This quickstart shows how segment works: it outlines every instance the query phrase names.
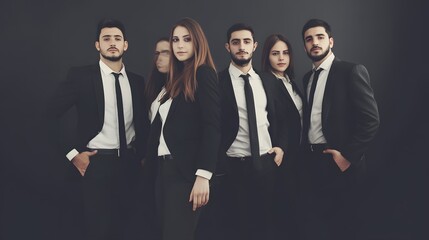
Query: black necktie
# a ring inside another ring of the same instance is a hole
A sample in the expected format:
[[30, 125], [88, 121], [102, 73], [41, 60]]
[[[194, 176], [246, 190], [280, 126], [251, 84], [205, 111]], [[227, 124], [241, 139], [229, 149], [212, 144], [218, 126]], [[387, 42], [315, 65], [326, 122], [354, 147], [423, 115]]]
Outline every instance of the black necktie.
[[311, 86], [309, 95], [308, 100], [307, 110], [304, 115], [303, 128], [304, 128], [303, 135], [303, 143], [309, 143], [308, 134], [309, 129], [310, 125], [311, 115], [312, 108], [314, 97], [314, 95], [316, 87], [320, 72], [324, 69], [320, 68], [316, 71], [314, 71], [313, 78]]
[[119, 77], [121, 74], [116, 73], [112, 72], [115, 78], [116, 99], [117, 103], [118, 122], [119, 132], [120, 155], [121, 157], [125, 155], [127, 147], [127, 143], [125, 129], [125, 122], [124, 117], [123, 102], [120, 84], [119, 81]]
[[255, 166], [260, 162], [256, 160], [258, 159], [260, 155], [259, 150], [259, 144], [257, 128], [256, 116], [254, 100], [253, 93], [251, 86], [249, 82], [249, 74], [245, 75], [240, 75], [241, 78], [243, 78], [245, 83], [244, 86], [246, 102], [247, 111], [248, 119], [249, 131], [250, 145], [253, 162]]

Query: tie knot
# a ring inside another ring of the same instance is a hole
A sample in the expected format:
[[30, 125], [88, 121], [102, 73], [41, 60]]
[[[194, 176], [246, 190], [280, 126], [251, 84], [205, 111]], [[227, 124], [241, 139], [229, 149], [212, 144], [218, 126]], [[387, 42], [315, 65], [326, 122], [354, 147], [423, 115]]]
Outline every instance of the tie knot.
[[119, 81], [119, 76], [123, 74], [119, 73], [112, 72], [112, 73], [117, 81], [118, 79]]
[[318, 69], [313, 69], [313, 71], [315, 74], [319, 74], [323, 69], [324, 68], [320, 68]]
[[249, 76], [251, 75], [247, 74], [243, 74], [239, 76], [242, 78], [247, 82], [249, 81]]

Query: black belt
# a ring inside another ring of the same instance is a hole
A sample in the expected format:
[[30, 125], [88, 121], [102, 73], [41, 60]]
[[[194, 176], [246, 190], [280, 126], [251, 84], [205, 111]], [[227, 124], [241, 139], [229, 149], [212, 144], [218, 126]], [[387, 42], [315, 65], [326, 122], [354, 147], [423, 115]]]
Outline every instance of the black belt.
[[304, 151], [311, 152], [322, 152], [329, 147], [328, 146], [327, 144], [305, 144], [303, 147]]
[[158, 160], [173, 160], [174, 159], [172, 155], [168, 154], [169, 155], [164, 155], [158, 156]]
[[[120, 153], [119, 149], [89, 149], [87, 150], [92, 151], [96, 150], [97, 151], [97, 155], [108, 155], [113, 156], [120, 157]], [[132, 148], [130, 148], [125, 151], [128, 153], [134, 153], [134, 149]]]
[[[244, 162], [248, 161], [252, 161], [252, 157], [251, 156], [243, 157], [233, 157], [227, 156], [228, 160], [239, 161]], [[263, 158], [269, 156], [271, 155], [269, 153], [266, 153], [259, 156], [261, 157], [259, 158]]]

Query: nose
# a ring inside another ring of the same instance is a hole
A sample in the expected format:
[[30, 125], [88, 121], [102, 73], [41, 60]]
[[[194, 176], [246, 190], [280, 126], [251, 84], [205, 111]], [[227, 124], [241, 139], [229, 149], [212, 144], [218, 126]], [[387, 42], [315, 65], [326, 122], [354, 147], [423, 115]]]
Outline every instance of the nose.
[[239, 51], [244, 51], [244, 44], [245, 43], [241, 42], [239, 44]]
[[313, 46], [318, 46], [318, 42], [320, 42], [316, 39], [313, 39], [313, 40], [312, 44], [313, 42]]
[[177, 43], [178, 48], [183, 48], [183, 42], [179, 40]]
[[284, 54], [281, 53], [277, 56], [279, 56], [279, 61], [283, 61], [284, 59]]

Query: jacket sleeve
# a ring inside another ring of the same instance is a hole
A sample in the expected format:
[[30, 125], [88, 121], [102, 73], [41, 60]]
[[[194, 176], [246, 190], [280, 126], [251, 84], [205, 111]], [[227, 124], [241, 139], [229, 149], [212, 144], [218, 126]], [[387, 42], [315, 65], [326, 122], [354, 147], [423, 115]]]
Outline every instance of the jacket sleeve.
[[[66, 81], [61, 82], [59, 86], [48, 101], [47, 105], [46, 116], [46, 122], [50, 141], [54, 146], [59, 148], [59, 127], [60, 119], [64, 113], [77, 103], [78, 95], [78, 73], [77, 68], [73, 68], [69, 70], [67, 76]], [[65, 147], [64, 152], [65, 156], [68, 152], [77, 147], [77, 145], [72, 143]]]
[[199, 109], [200, 118], [202, 129], [201, 142], [198, 151], [197, 169], [202, 169], [214, 173], [216, 167], [221, 137], [220, 121], [221, 113], [218, 79], [215, 70], [207, 66], [202, 66], [198, 68], [196, 76], [197, 78], [197, 84], [196, 99]]
[[345, 158], [354, 163], [359, 161], [368, 147], [369, 142], [374, 138], [379, 126], [379, 114], [373, 91], [370, 85], [370, 78], [367, 69], [362, 65], [355, 65], [352, 69], [350, 79], [349, 86], [348, 84], [349, 89], [351, 105], [353, 109], [355, 124], [349, 139], [348, 140], [341, 151]]

